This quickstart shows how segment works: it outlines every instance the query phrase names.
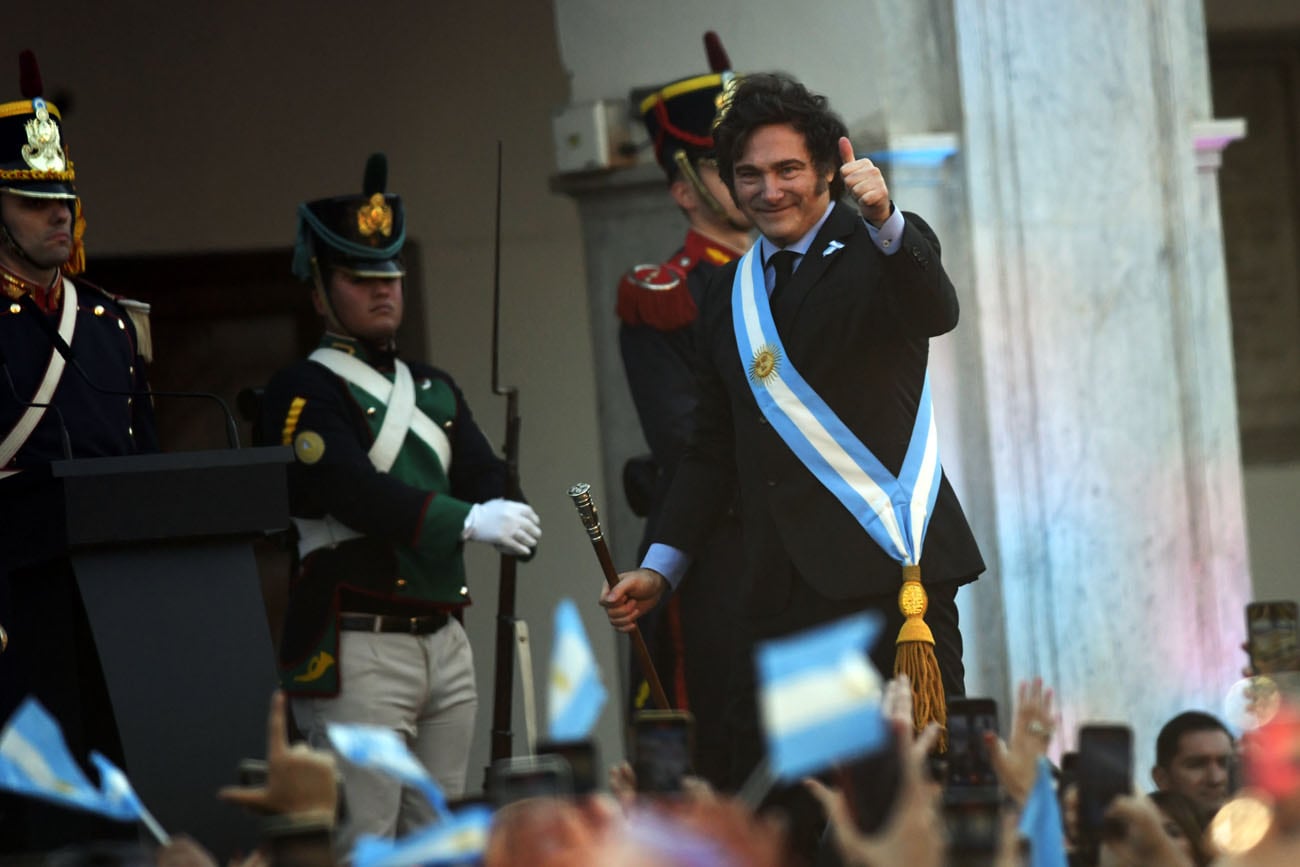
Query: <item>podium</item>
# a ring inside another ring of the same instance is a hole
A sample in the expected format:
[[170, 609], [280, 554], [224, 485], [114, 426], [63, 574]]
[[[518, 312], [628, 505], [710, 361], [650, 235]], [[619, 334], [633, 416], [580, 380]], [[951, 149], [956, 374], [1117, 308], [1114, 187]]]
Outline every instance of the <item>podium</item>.
[[239, 759], [265, 757], [267, 709], [278, 679], [252, 542], [263, 534], [289, 526], [285, 466], [293, 457], [288, 447], [80, 459], [55, 462], [40, 470], [22, 472], [0, 482], [0, 551], [10, 562], [20, 550], [28, 563], [66, 557], [74, 573], [98, 651], [130, 777], [143, 802], [170, 833], [187, 832], [211, 849], [222, 863], [235, 851], [250, 851], [259, 840], [255, 821], [238, 808], [216, 801], [218, 787], [235, 783]]

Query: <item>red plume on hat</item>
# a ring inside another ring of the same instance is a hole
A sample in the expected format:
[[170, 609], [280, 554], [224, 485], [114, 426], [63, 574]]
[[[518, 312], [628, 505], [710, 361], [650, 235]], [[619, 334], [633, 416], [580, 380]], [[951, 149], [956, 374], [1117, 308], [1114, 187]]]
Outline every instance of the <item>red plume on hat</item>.
[[19, 68], [20, 90], [23, 99], [33, 99], [43, 96], [43, 84], [39, 67], [35, 55], [29, 48], [21, 52], [19, 56]]
[[703, 38], [711, 72], [723, 72], [730, 71], [732, 67], [729, 57], [716, 32], [710, 30], [705, 33]]

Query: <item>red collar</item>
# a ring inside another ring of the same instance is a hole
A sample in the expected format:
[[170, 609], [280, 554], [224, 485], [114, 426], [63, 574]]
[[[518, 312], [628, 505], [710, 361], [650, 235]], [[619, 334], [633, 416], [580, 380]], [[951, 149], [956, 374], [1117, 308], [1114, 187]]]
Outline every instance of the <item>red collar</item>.
[[717, 266], [723, 265], [742, 256], [744, 251], [735, 250], [704, 235], [691, 228], [687, 233], [684, 245], [684, 255], [695, 261], [705, 262]]
[[30, 295], [39, 307], [46, 313], [53, 313], [58, 309], [62, 296], [62, 274], [57, 273], [51, 286], [45, 287], [27, 280], [0, 265], [0, 287], [6, 296], [15, 301], [25, 295]]

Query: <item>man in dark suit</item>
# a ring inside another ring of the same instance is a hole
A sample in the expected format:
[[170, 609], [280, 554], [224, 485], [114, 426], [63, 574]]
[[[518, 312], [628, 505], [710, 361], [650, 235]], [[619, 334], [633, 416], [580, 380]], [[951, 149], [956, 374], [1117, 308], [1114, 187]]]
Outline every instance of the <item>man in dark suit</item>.
[[[618, 287], [619, 344], [630, 391], [650, 454], [629, 459], [623, 473], [630, 505], [647, 519], [640, 554], [653, 541], [678, 460], [686, 449], [696, 399], [694, 361], [697, 345], [695, 322], [701, 300], [714, 272], [743, 253], [750, 243], [750, 222], [737, 208], [719, 176], [713, 154], [712, 130], [719, 102], [735, 77], [715, 33], [705, 34], [712, 72], [679, 79], [635, 100], [657, 160], [667, 176], [668, 191], [688, 223], [684, 243], [660, 265], [637, 265], [624, 276]], [[655, 666], [674, 708], [690, 711], [694, 718], [694, 772], [722, 790], [734, 787], [725, 723], [740, 638], [740, 574], [743, 560], [738, 509], [727, 508], [693, 558], [689, 579], [640, 625]], [[650, 690], [637, 659], [632, 656], [631, 709], [636, 712], [649, 708]]]
[[[760, 75], [743, 78], [714, 133], [721, 175], [739, 207], [763, 235], [746, 258], [719, 269], [701, 307], [700, 393], [693, 441], [678, 469], [657, 537], [640, 568], [626, 573], [602, 598], [613, 626], [625, 630], [676, 583], [734, 484], [739, 483], [748, 585], [747, 630], [753, 641], [786, 634], [863, 610], [877, 610], [885, 619], [885, 636], [895, 635], [904, 621], [897, 604], [904, 555], [886, 551], [867, 526], [873, 518], [853, 513], [834, 490], [841, 483], [782, 436], [786, 426], [763, 407], [777, 379], [789, 383], [796, 371], [834, 419], [831, 450], [854, 443], [869, 450], [889, 474], [905, 478], [919, 412], [929, 413], [926, 374], [929, 338], [953, 329], [959, 312], [955, 291], [940, 262], [938, 238], [919, 216], [895, 210], [879, 168], [854, 155], [843, 123], [821, 98], [785, 76]], [[930, 605], [925, 620], [930, 627], [946, 693], [963, 694], [963, 672], [955, 595], [957, 586], [974, 580], [985, 567], [955, 495], [936, 464], [928, 529], [911, 535]], [[742, 285], [749, 266], [763, 308], [770, 304], [770, 341], [742, 345], [746, 317]], [[894, 650], [886, 638], [873, 651], [873, 661], [885, 673], [892, 671]], [[846, 191], [854, 205], [837, 202]]]

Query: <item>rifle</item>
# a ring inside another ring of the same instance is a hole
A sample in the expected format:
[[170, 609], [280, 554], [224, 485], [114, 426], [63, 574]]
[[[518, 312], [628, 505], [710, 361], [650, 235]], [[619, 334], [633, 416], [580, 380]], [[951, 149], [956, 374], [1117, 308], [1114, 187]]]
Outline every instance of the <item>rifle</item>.
[[[516, 633], [515, 603], [516, 591], [516, 556], [507, 554], [500, 555], [498, 606], [497, 610], [493, 710], [491, 740], [491, 758], [492, 762], [512, 756], [512, 708], [514, 677], [514, 645]], [[491, 373], [493, 395], [506, 397], [506, 412], [504, 458], [507, 472], [504, 497], [513, 501], [521, 498], [518, 461], [520, 420], [518, 409], [518, 389], [513, 386], [501, 387], [499, 377], [500, 290], [501, 214], [502, 208], [502, 142], [497, 141], [496, 209], [495, 214], [492, 352]]]

